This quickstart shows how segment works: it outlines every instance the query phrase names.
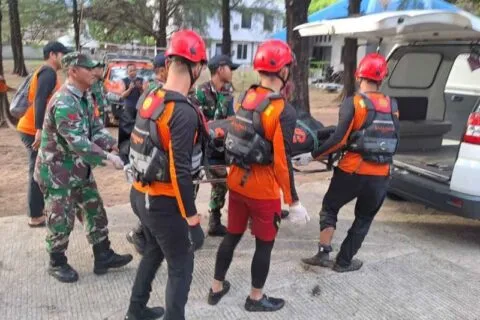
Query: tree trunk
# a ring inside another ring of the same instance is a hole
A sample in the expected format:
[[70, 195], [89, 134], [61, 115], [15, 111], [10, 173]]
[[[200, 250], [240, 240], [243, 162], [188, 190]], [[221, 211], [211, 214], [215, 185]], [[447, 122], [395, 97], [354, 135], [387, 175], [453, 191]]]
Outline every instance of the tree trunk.
[[310, 113], [308, 77], [309, 77], [309, 60], [310, 54], [309, 41], [307, 37], [301, 37], [298, 31], [293, 31], [293, 28], [308, 21], [308, 10], [311, 0], [285, 0], [287, 20], [287, 40], [293, 51], [296, 57], [297, 61], [296, 65], [293, 69], [292, 80], [295, 85], [295, 89], [293, 95], [293, 104], [298, 109]]
[[[3, 19], [2, 10], [0, 10], [0, 75], [2, 76], [4, 75], [3, 60], [3, 49], [2, 42], [3, 44], [2, 33], [2, 21]], [[0, 1], [0, 9], [2, 4], [1, 5], [1, 0]]]
[[[347, 97], [351, 96], [356, 92], [355, 83], [355, 73], [357, 65], [357, 39], [349, 38], [345, 38], [344, 45], [345, 43], [343, 59], [344, 63], [344, 90], [343, 94]], [[361, 0], [349, 0], [349, 6], [348, 8], [349, 16], [356, 16], [360, 14], [360, 8]]]
[[14, 58], [14, 68], [13, 73], [23, 77], [28, 75], [24, 60], [22, 38], [20, 22], [18, 7], [18, 0], [8, 0], [9, 17], [11, 33], [11, 42], [12, 50]]
[[75, 47], [78, 52], [80, 49], [80, 27], [79, 22], [78, 7], [77, 0], [72, 0], [72, 13], [74, 32], [74, 37]]
[[157, 34], [156, 39], [156, 45], [157, 47], [166, 48], [167, 46], [167, 32], [166, 34], [167, 29], [168, 19], [167, 4], [168, 4], [167, 0], [158, 0], [158, 4], [159, 22]]
[[222, 54], [227, 54], [225, 55], [231, 56], [231, 32], [230, 28], [231, 12], [230, 1], [228, 0], [222, 0], [222, 22], [223, 26], [222, 43]]

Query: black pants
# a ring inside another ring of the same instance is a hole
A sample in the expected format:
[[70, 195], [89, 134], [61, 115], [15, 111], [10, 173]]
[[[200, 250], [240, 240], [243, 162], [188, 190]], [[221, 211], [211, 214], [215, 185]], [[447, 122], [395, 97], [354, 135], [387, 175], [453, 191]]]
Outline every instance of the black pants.
[[126, 165], [129, 161], [128, 156], [129, 148], [122, 148], [123, 145], [125, 145], [125, 142], [129, 142], [131, 134], [133, 130], [135, 123], [137, 110], [133, 107], [125, 106], [121, 112], [119, 118], [118, 140], [118, 144], [120, 151], [119, 155]]
[[320, 213], [320, 230], [330, 227], [336, 227], [338, 213], [343, 206], [357, 197], [355, 208], [355, 218], [346, 238], [343, 242], [339, 253], [337, 257], [337, 263], [343, 266], [349, 265], [352, 259], [360, 248], [367, 234], [375, 216], [383, 204], [387, 191], [389, 181], [389, 177], [379, 176], [368, 176], [364, 175], [350, 174], [336, 168], [328, 190], [324, 198], [321, 212]]
[[138, 269], [131, 295], [130, 303], [139, 306], [145, 306], [149, 299], [152, 288], [151, 284], [159, 267], [165, 257], [168, 265], [168, 278], [165, 295], [166, 311], [164, 320], [185, 320], [185, 306], [187, 302], [191, 284], [194, 262], [194, 256], [192, 244], [189, 238], [187, 221], [181, 217], [175, 198], [166, 197], [149, 197], [149, 207], [147, 211], [145, 194], [139, 192], [132, 188], [130, 198], [133, 210], [141, 220], [146, 241], [146, 247]]
[[28, 216], [32, 218], [37, 218], [43, 216], [44, 204], [44, 200], [43, 195], [39, 187], [37, 182], [33, 178], [36, 160], [38, 152], [33, 149], [32, 145], [36, 137], [31, 135], [20, 133], [21, 139], [26, 148], [28, 153], [29, 162], [28, 181], [28, 189], [27, 193], [28, 201]]

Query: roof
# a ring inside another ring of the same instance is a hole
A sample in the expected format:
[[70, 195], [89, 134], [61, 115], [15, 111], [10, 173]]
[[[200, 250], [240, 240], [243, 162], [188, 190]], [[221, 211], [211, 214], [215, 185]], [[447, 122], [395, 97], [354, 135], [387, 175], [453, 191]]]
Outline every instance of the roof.
[[425, 41], [466, 40], [474, 41], [480, 39], [480, 19], [471, 14], [461, 10], [454, 12], [446, 10], [408, 10], [404, 11], [397, 11], [385, 12], [357, 17], [310, 22], [296, 27], [302, 37], [308, 36], [329, 35], [337, 35], [343, 37], [348, 37], [369, 40], [379, 40], [381, 39], [397, 41], [410, 42]]
[[[361, 0], [361, 7], [360, 9], [361, 15], [367, 15], [385, 12], [408, 10], [420, 10], [437, 9], [455, 12], [459, 11], [460, 9], [453, 5], [443, 0], [414, 0], [410, 1], [394, 0], [390, 1], [385, 9], [381, 3], [385, 1], [371, 0]], [[348, 10], [349, 0], [341, 0], [327, 7], [308, 16], [308, 22], [315, 22], [325, 20], [339, 19], [348, 17]], [[271, 35], [270, 38], [279, 39], [286, 41], [286, 29], [283, 29]]]

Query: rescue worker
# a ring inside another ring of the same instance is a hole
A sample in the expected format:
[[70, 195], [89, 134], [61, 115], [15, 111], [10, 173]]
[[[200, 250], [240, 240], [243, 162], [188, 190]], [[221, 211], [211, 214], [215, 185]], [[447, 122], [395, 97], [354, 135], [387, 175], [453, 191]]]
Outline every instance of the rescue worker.
[[[131, 136], [130, 163], [133, 174], [133, 183], [130, 197], [132, 208], [141, 221], [146, 241], [145, 250], [136, 275], [126, 319], [158, 319], [163, 313], [163, 308], [147, 308], [152, 282], [162, 261], [166, 259], [168, 266], [168, 278], [165, 296], [165, 320], [185, 320], [185, 308], [192, 279], [194, 259], [194, 250], [202, 246], [204, 237], [194, 199], [194, 189], [192, 177], [193, 159], [204, 137], [208, 134], [204, 126], [200, 113], [187, 97], [189, 91], [202, 72], [207, 59], [204, 40], [193, 30], [181, 30], [173, 34], [166, 53], [168, 74], [166, 82], [162, 88], [156, 89], [148, 95], [138, 113], [134, 129]], [[153, 120], [156, 125], [153, 129], [151, 125]]]
[[105, 63], [98, 62], [98, 64], [93, 70], [94, 75], [96, 80], [90, 89], [92, 96], [95, 109], [95, 115], [103, 121], [104, 117], [104, 112], [108, 104], [105, 93], [103, 81]]
[[29, 159], [29, 180], [27, 196], [28, 198], [28, 214], [29, 218], [28, 225], [31, 227], [36, 227], [45, 226], [44, 203], [42, 194], [38, 185], [33, 178], [34, 169], [40, 143], [45, 112], [48, 101], [61, 84], [57, 76], [57, 71], [62, 68], [61, 61], [63, 55], [71, 51], [59, 42], [50, 42], [43, 47], [44, 64], [36, 70], [31, 80], [29, 88], [28, 99], [31, 104], [24, 115], [19, 120], [17, 126], [17, 130], [20, 134], [23, 143], [28, 151]]
[[269, 269], [271, 253], [281, 220], [281, 207], [280, 190], [282, 191], [284, 202], [290, 205], [289, 219], [294, 222], [305, 223], [310, 219], [306, 210], [301, 204], [296, 191], [291, 160], [291, 146], [296, 120], [296, 111], [280, 94], [291, 74], [290, 67], [295, 62], [291, 49], [285, 42], [278, 40], [268, 40], [259, 45], [253, 61], [254, 69], [260, 74], [260, 85], [253, 85], [239, 101], [239, 107], [225, 139], [227, 162], [231, 165], [227, 180], [229, 191], [228, 230], [217, 252], [214, 280], [208, 295], [208, 303], [215, 306], [229, 290], [230, 284], [225, 277], [232, 260], [234, 251], [251, 219], [251, 231], [256, 239], [256, 249], [253, 257], [251, 270], [252, 278], [252, 286], [251, 291], [245, 302], [245, 309], [252, 312], [265, 311], [275, 311], [281, 309], [285, 303], [283, 299], [268, 297], [262, 293]]
[[104, 165], [104, 161], [108, 160], [118, 169], [123, 169], [123, 163], [119, 157], [111, 152], [115, 148], [116, 142], [93, 113], [93, 107], [86, 91], [96, 80], [92, 71], [97, 64], [84, 54], [75, 52], [64, 56], [61, 62], [67, 70], [67, 81], [53, 96], [48, 105], [42, 132], [42, 138], [35, 170], [35, 177], [44, 195], [48, 234], [46, 238], [46, 246], [50, 256], [49, 274], [61, 282], [74, 282], [78, 280], [78, 274], [67, 262], [65, 252], [68, 246], [69, 236], [74, 227], [75, 213], [81, 211], [89, 242], [93, 245], [94, 261], [94, 273], [99, 274], [106, 273], [108, 269], [122, 267], [132, 260], [132, 255], [118, 255], [111, 249], [108, 237], [107, 216], [92, 173], [92, 168], [99, 165]]
[[[165, 65], [166, 59], [165, 55], [162, 53], [157, 55], [154, 59], [154, 63], [155, 79], [152, 81], [146, 82], [144, 88], [144, 92], [140, 98], [137, 104], [137, 109], [142, 105], [148, 93], [155, 89], [163, 87], [164, 82], [165, 83], [167, 74]], [[134, 245], [135, 248], [138, 253], [143, 254], [145, 246], [145, 235], [144, 235], [141, 222], [139, 222], [136, 227], [129, 232], [126, 237], [129, 242]]]
[[[235, 113], [233, 106], [233, 91], [231, 86], [232, 78], [232, 71], [234, 71], [240, 66], [232, 62], [230, 57], [226, 55], [216, 55], [209, 60], [208, 67], [211, 75], [211, 79], [197, 87], [194, 94], [191, 96], [192, 102], [200, 108], [208, 121], [215, 120], [225, 119], [234, 115]], [[208, 234], [211, 236], [224, 236], [226, 233], [226, 228], [221, 222], [221, 210], [224, 206], [227, 189], [226, 183], [218, 182], [212, 184], [209, 206], [209, 225]], [[213, 167], [209, 169], [208, 176], [214, 179], [220, 179], [228, 177], [226, 167]], [[214, 166], [220, 163], [210, 162]]]
[[[356, 72], [359, 89], [355, 95], [344, 100], [340, 109], [338, 125], [334, 133], [312, 156], [316, 158], [344, 149], [344, 154], [335, 170], [328, 190], [324, 198], [320, 215], [320, 236], [318, 252], [315, 256], [302, 260], [305, 264], [327, 267], [333, 266], [333, 270], [339, 272], [355, 271], [362, 267], [362, 261], [353, 258], [360, 248], [368, 232], [374, 218], [382, 205], [386, 195], [389, 181], [390, 167], [398, 142], [398, 109], [396, 101], [379, 92], [379, 88], [388, 71], [386, 59], [379, 54], [373, 53], [365, 56], [361, 61]], [[330, 260], [329, 254], [332, 250], [331, 244], [336, 226], [338, 213], [343, 206], [356, 198], [355, 219], [344, 240], [334, 262]]]

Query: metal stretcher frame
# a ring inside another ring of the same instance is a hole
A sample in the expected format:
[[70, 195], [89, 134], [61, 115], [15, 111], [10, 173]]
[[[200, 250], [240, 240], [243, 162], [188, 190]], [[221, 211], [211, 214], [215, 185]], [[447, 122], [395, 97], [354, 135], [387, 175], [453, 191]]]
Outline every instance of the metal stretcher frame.
[[[309, 174], [327, 172], [332, 171], [335, 161], [338, 160], [338, 156], [335, 154], [330, 154], [326, 160], [313, 160], [321, 163], [325, 165], [325, 168], [320, 169], [304, 170], [299, 169], [295, 167], [293, 167], [295, 174]], [[201, 179], [194, 179], [193, 181], [194, 185], [206, 183], [219, 183], [226, 182], [226, 178], [213, 178], [209, 179], [206, 173], [206, 169], [227, 168], [227, 165], [209, 165], [208, 168], [205, 166], [200, 167], [200, 171], [204, 170], [204, 174], [200, 174]]]

